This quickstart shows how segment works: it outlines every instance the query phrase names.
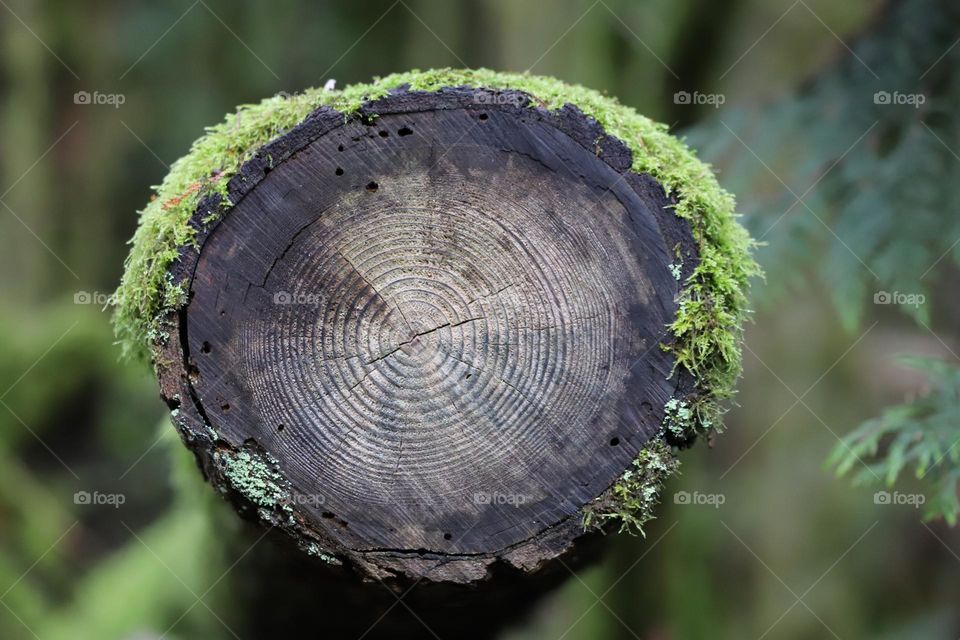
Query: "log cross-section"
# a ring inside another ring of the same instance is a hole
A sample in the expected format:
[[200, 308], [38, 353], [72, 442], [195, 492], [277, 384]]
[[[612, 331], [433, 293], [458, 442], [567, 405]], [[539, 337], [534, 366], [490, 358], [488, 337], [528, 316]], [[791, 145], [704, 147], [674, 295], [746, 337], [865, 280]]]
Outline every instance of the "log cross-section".
[[230, 208], [220, 221], [203, 227], [217, 196], [201, 204], [194, 221], [203, 230], [196, 247], [185, 247], [173, 273], [189, 281], [189, 302], [171, 319], [176, 327], [158, 359], [164, 396], [178, 409], [178, 425], [209, 477], [239, 504], [292, 537], [299, 546], [370, 577], [467, 583], [485, 580], [496, 562], [527, 573], [569, 550], [583, 533], [583, 509], [612, 486], [651, 439], [660, 437], [665, 405], [689, 379], [662, 346], [676, 314], [681, 281], [696, 265], [693, 237], [657, 180], [631, 171], [631, 151], [572, 106], [553, 112], [530, 105], [526, 94], [461, 88], [432, 93], [400, 91], [366, 104], [351, 118], [325, 107], [259, 152], [230, 182]]

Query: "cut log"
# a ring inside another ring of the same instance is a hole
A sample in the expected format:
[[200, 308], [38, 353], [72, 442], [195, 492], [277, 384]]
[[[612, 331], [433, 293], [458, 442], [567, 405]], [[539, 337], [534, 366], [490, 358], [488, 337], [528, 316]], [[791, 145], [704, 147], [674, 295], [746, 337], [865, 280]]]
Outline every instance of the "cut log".
[[[736, 227], [727, 212], [707, 231], [675, 213], [676, 200], [653, 175], [636, 171], [633, 149], [573, 105], [544, 109], [527, 92], [460, 85], [424, 92], [402, 85], [360, 104], [350, 115], [323, 105], [242, 163], [223, 190], [203, 194], [189, 219], [196, 236], [178, 243], [179, 258], [165, 268], [166, 282], [181, 285], [188, 295], [162, 316], [167, 335], [150, 337], [163, 396], [174, 411], [176, 425], [209, 479], [241, 511], [340, 576], [343, 594], [378, 580], [400, 594], [413, 585], [434, 585], [424, 600], [431, 608], [458, 584], [486, 602], [523, 601], [561, 579], [584, 558], [591, 524], [602, 527], [638, 504], [649, 506], [673, 462], [667, 446], [688, 440], [692, 400], [713, 395], [678, 356], [676, 322], [689, 283], [699, 280], [699, 254], [717, 228]], [[163, 203], [177, 208], [183, 195]]]

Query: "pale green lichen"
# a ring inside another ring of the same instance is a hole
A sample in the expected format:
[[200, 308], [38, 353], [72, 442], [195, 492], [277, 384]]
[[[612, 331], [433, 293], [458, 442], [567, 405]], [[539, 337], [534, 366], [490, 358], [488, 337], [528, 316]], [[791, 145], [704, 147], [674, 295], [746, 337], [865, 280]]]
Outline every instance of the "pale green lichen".
[[328, 554], [322, 551], [320, 547], [315, 543], [311, 542], [302, 546], [302, 550], [309, 555], [316, 557], [327, 564], [334, 566], [338, 566], [342, 565], [342, 562], [334, 556]]
[[687, 401], [681, 398], [672, 398], [664, 404], [664, 416], [662, 424], [663, 428], [678, 438], [687, 438], [695, 427], [694, 413]]
[[229, 481], [232, 488], [256, 505], [263, 507], [275, 507], [288, 497], [288, 492], [283, 488], [284, 480], [281, 475], [274, 471], [266, 461], [248, 451], [244, 450], [234, 453], [223, 453], [217, 454], [224, 466], [224, 475]]
[[[215, 192], [226, 198], [226, 183], [259, 148], [293, 128], [316, 108], [327, 105], [349, 116], [366, 101], [384, 96], [391, 90], [406, 86], [415, 91], [431, 91], [460, 86], [518, 90], [531, 95], [533, 105], [555, 110], [571, 103], [602, 125], [606, 133], [623, 141], [633, 151], [633, 170], [652, 174], [676, 200], [675, 214], [689, 221], [699, 253], [699, 263], [681, 287], [678, 312], [670, 327], [672, 339], [663, 346], [676, 357], [676, 366], [688, 369], [695, 378], [697, 390], [688, 400], [699, 433], [718, 426], [741, 370], [742, 325], [748, 313], [746, 291], [749, 279], [759, 271], [751, 256], [752, 241], [736, 220], [734, 198], [719, 186], [709, 166], [699, 161], [682, 141], [669, 134], [666, 127], [593, 90], [566, 84], [552, 78], [489, 71], [445, 69], [402, 73], [336, 91], [312, 88], [299, 95], [271, 97], [256, 105], [245, 105], [195, 143], [188, 154], [176, 162], [143, 212], [116, 298], [115, 327], [126, 354], [148, 354], [150, 345], [166, 336], [165, 317], [185, 302], [183, 283], [170, 281], [167, 270], [178, 255], [179, 247], [195, 242], [195, 231], [188, 223], [201, 197]], [[207, 216], [209, 223], [224, 211]]]
[[681, 279], [682, 269], [682, 263], [672, 263], [667, 266], [670, 272], [674, 279], [678, 281]]
[[584, 529], [597, 528], [611, 522], [620, 524], [618, 532], [645, 535], [643, 526], [654, 518], [655, 507], [659, 504], [662, 491], [667, 478], [677, 472], [680, 464], [663, 440], [655, 439], [646, 444], [641, 450], [631, 466], [620, 477], [608, 491], [582, 510], [582, 521]]

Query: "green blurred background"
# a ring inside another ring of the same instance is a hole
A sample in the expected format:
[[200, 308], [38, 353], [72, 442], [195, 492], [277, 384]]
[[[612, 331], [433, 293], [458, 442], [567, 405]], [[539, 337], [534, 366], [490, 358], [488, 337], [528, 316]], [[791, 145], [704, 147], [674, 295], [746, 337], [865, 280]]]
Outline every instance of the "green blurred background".
[[[841, 438], [888, 407], [938, 389], [945, 399], [937, 414], [941, 437], [958, 432], [960, 394], [896, 360], [899, 353], [926, 355], [956, 367], [958, 347], [958, 196], [960, 14], [948, 2], [612, 0], [375, 0], [366, 2], [209, 0], [193, 2], [0, 0], [0, 598], [0, 638], [233, 638], [229, 567], [246, 559], [216, 544], [237, 522], [202, 481], [173, 435], [149, 369], [119, 361], [105, 305], [119, 278], [138, 209], [189, 144], [235, 105], [336, 80], [339, 86], [410, 68], [484, 67], [549, 75], [602, 90], [685, 135], [738, 196], [745, 223], [765, 244], [757, 252], [768, 278], [754, 284], [755, 323], [748, 328], [744, 379], [726, 433], [683, 454], [683, 475], [672, 481], [645, 539], [613, 536], [603, 564], [575, 575], [507, 638], [731, 638], [957, 638], [960, 634], [960, 532], [909, 504], [883, 504], [872, 487], [853, 487], [824, 463]], [[948, 503], [957, 493], [950, 446], [936, 466], [938, 485], [905, 472], [888, 491]], [[862, 480], [878, 479], [912, 461], [855, 463]], [[925, 296], [921, 305], [874, 304], [883, 291]], [[123, 504], [86, 504], [79, 492], [122, 495]], [[116, 97], [86, 105], [78, 92]], [[919, 426], [904, 442], [924, 440]]]

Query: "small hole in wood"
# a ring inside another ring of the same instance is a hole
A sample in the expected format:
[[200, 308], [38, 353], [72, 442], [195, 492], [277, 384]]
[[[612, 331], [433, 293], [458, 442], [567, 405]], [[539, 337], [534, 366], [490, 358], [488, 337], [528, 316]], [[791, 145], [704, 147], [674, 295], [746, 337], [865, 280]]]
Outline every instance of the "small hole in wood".
[[402, 128], [397, 131], [399, 132], [397, 132], [399, 136], [406, 136], [411, 135], [414, 133], [413, 132], [410, 128], [406, 127], [402, 127]]
[[471, 373], [467, 373], [466, 375], [465, 373], [465, 379], [469, 379], [473, 376], [472, 375]]
[[378, 190], [379, 186], [375, 181], [370, 181], [366, 186], [366, 190], [370, 192], [374, 192]]
[[610, 446], [618, 446], [621, 440], [617, 437], [612, 437], [610, 441]]
[[279, 424], [277, 427], [277, 431], [280, 432], [284, 431], [285, 427], [283, 424]]
[[337, 176], [341, 176], [344, 174], [344, 170], [340, 167], [337, 167], [335, 171], [335, 173]]
[[481, 113], [479, 116], [479, 120], [484, 121], [485, 121], [489, 118], [488, 114], [484, 113]]
[[230, 409], [231, 408], [229, 404], [225, 403], [221, 405], [221, 410], [224, 412], [228, 412]]
[[651, 404], [651, 403], [645, 401], [641, 403], [641, 407], [645, 412], [650, 413], [652, 412], [653, 408]]
[[385, 130], [381, 130], [380, 132], [379, 130], [379, 136], [382, 138], [386, 138], [390, 136], [389, 131]]
[[201, 353], [205, 354], [209, 354], [211, 351], [211, 346], [209, 342], [205, 341], [204, 341], [201, 346]]
[[323, 519], [333, 519], [335, 515], [331, 512], [326, 511], [321, 514]]
[[443, 537], [445, 539], [443, 540], [448, 540], [448, 541], [452, 539], [452, 534], [448, 533], [445, 533]]
[[343, 152], [344, 150], [344, 145], [340, 144], [339, 146], [338, 144], [338, 150], [339, 152]]

